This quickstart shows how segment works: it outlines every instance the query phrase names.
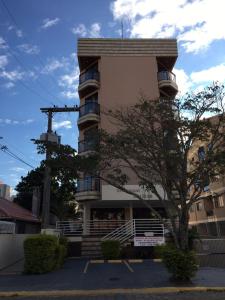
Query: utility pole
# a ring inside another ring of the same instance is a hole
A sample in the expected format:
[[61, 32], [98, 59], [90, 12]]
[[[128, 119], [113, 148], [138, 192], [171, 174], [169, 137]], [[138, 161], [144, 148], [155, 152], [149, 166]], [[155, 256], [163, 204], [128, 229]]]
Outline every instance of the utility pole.
[[[41, 138], [40, 140], [43, 141], [47, 142], [46, 149], [46, 161], [50, 160], [51, 156], [51, 152], [48, 148], [48, 142], [56, 143], [59, 141], [58, 140], [57, 136], [53, 133], [52, 126], [52, 121], [53, 115], [54, 113], [63, 112], [76, 112], [80, 111], [78, 106], [69, 107], [65, 106], [60, 108], [61, 107], [53, 106], [55, 107], [41, 108], [40, 107], [41, 112], [47, 114], [48, 120], [47, 133], [43, 135], [42, 133]], [[50, 224], [50, 205], [51, 177], [51, 169], [47, 164], [46, 166], [44, 176], [43, 200], [42, 207], [42, 227], [44, 228], [48, 228]]]

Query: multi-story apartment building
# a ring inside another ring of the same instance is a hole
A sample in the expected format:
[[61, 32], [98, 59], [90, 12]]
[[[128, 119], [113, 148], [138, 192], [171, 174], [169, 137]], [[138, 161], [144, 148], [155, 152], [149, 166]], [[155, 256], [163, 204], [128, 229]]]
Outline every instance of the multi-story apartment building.
[[[77, 52], [79, 64], [80, 72], [78, 91], [80, 99], [80, 109], [78, 121], [79, 136], [78, 155], [88, 155], [95, 145], [95, 132], [99, 127], [111, 133], [116, 130], [103, 111], [111, 109], [112, 110], [136, 104], [141, 94], [152, 100], [156, 99], [160, 97], [174, 98], [177, 93], [178, 89], [176, 82], [176, 78], [172, 71], [178, 55], [177, 48], [177, 43], [175, 39], [79, 39]], [[129, 220], [133, 218], [151, 218], [150, 211], [141, 202], [130, 195], [120, 191], [95, 177], [84, 174], [83, 178], [79, 180], [76, 198], [83, 208], [84, 225], [89, 220]], [[131, 175], [128, 188], [143, 193], [134, 175]], [[145, 199], [153, 204], [157, 209], [163, 213], [163, 209], [157, 200], [150, 194], [146, 194]]]
[[10, 197], [10, 186], [1, 182], [0, 183], [0, 197], [8, 200], [12, 199]]
[[[196, 227], [198, 231], [201, 236], [225, 236], [225, 176], [218, 176], [214, 181], [210, 181], [209, 178], [206, 181], [204, 191], [199, 198], [200, 200], [193, 204], [189, 212], [190, 218], [189, 224]], [[192, 155], [194, 154], [198, 160], [204, 159], [207, 148], [210, 145], [205, 141], [198, 141], [193, 147], [192, 151]], [[210, 122], [217, 122], [218, 119], [216, 115], [210, 118]]]

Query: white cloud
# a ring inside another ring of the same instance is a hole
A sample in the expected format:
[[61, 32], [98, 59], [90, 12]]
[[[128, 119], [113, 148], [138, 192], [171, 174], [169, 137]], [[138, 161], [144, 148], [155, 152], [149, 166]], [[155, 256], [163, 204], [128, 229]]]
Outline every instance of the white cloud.
[[4, 86], [6, 89], [10, 89], [14, 87], [16, 85], [14, 83], [10, 82], [6, 83], [5, 82]]
[[68, 99], [71, 99], [78, 98], [77, 89], [78, 85], [79, 73], [79, 69], [77, 66], [73, 71], [60, 77], [59, 84], [60, 86], [64, 88], [64, 91], [61, 92], [62, 96]]
[[21, 29], [17, 29], [15, 26], [11, 25], [8, 27], [8, 31], [13, 31], [11, 30], [15, 31], [16, 34], [18, 38], [22, 38], [24, 35], [22, 30]]
[[3, 79], [9, 80], [14, 82], [18, 80], [21, 80], [23, 77], [24, 75], [25, 74], [17, 70], [9, 71], [3, 70], [1, 71], [0, 72], [0, 78], [5, 78]]
[[73, 33], [81, 37], [84, 37], [97, 38], [101, 37], [101, 27], [100, 23], [95, 22], [88, 28], [83, 24], [79, 24], [79, 25], [73, 28], [72, 29], [72, 33]]
[[70, 129], [72, 128], [72, 124], [71, 121], [67, 120], [63, 121], [61, 121], [59, 122], [53, 121], [53, 129], [56, 130], [60, 128]]
[[27, 54], [34, 55], [36, 55], [40, 53], [40, 48], [36, 45], [26, 44], [22, 44], [18, 46], [18, 49], [23, 52]]
[[16, 30], [16, 34], [18, 38], [19, 36], [19, 38], [23, 37], [23, 33], [22, 30]]
[[8, 63], [8, 59], [6, 55], [0, 55], [0, 69], [4, 69], [5, 67]]
[[54, 71], [59, 69], [66, 68], [69, 66], [69, 59], [68, 59], [64, 57], [60, 60], [53, 58], [50, 60], [48, 62], [45, 66], [41, 72], [45, 74], [53, 73]]
[[19, 167], [14, 167], [12, 168], [9, 169], [16, 172], [21, 172], [28, 171], [26, 169]]
[[191, 80], [196, 83], [211, 82], [215, 81], [224, 82], [225, 80], [225, 63], [218, 65], [207, 69], [195, 72], [192, 72], [190, 76]]
[[68, 99], [74, 99], [78, 98], [77, 90], [79, 77], [79, 69], [77, 66], [73, 71], [60, 77], [59, 81], [59, 85], [65, 89], [61, 92], [61, 94], [62, 96]]
[[175, 73], [176, 77], [176, 82], [178, 86], [179, 94], [182, 95], [188, 92], [191, 88], [193, 83], [191, 81], [189, 77], [185, 72], [183, 69], [174, 69], [173, 72]]
[[79, 76], [79, 69], [77, 66], [71, 73], [61, 76], [59, 83], [60, 86], [64, 87], [71, 88], [78, 82]]
[[76, 27], [72, 28], [72, 33], [75, 34], [80, 35], [78, 36], [85, 37], [87, 34], [87, 30], [85, 25], [84, 24], [80, 24]]
[[49, 28], [58, 24], [60, 20], [59, 18], [51, 19], [47, 18], [43, 20], [41, 28], [44, 29], [45, 29]]
[[0, 119], [0, 123], [2, 124], [11, 125], [28, 125], [34, 122], [34, 120], [33, 119], [21, 120], [23, 121], [8, 119], [10, 118], [5, 118], [7, 119]]
[[99, 38], [101, 36], [100, 33], [101, 29], [101, 25], [98, 23], [93, 23], [91, 26], [89, 33], [89, 36], [92, 38]]
[[115, 20], [129, 20], [130, 37], [151, 38], [174, 37], [176, 35], [182, 46], [187, 52], [192, 52], [196, 53], [209, 47], [213, 41], [225, 39], [225, 33], [224, 29], [225, 25], [224, 11], [225, 7], [225, 2], [221, 0], [195, 0], [191, 1], [181, 0], [172, 0], [168, 1], [162, 0], [116, 0], [111, 4], [111, 8]]
[[179, 92], [181, 96], [188, 92], [193, 91], [198, 92], [202, 90], [207, 86], [214, 82], [219, 82], [224, 84], [225, 82], [225, 63], [223, 63], [207, 69], [205, 69], [198, 71], [192, 72], [188, 74], [182, 69], [174, 69], [173, 71], [176, 75], [176, 81], [178, 86]]
[[64, 98], [70, 99], [74, 99], [78, 98], [78, 91], [77, 93], [76, 88], [73, 89], [75, 90], [72, 90], [62, 91], [61, 94]]
[[4, 49], [8, 48], [8, 47], [5, 40], [0, 36], [0, 49]]

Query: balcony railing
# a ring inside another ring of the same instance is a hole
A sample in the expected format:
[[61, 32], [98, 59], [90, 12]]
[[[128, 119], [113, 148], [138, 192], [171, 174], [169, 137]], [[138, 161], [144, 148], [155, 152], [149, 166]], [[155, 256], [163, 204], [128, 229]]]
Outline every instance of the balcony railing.
[[94, 80], [99, 81], [100, 77], [99, 72], [97, 71], [88, 71], [82, 74], [80, 74], [79, 79], [79, 83], [80, 85], [84, 83], [85, 81], [90, 80]]
[[77, 192], [89, 192], [94, 191], [99, 192], [100, 190], [100, 179], [96, 177], [90, 176], [88, 176], [83, 179], [78, 180], [77, 185]]
[[84, 141], [80, 141], [78, 144], [78, 152], [80, 153], [88, 151], [95, 151], [96, 147], [98, 143], [97, 140], [82, 140]]
[[100, 107], [98, 103], [96, 102], [89, 102], [80, 107], [79, 114], [79, 118], [80, 118], [88, 114], [95, 114], [99, 115], [100, 113]]
[[171, 81], [176, 82], [176, 75], [174, 73], [167, 71], [161, 71], [159, 72], [158, 73], [158, 81], [162, 81], [166, 80], [167, 81]]

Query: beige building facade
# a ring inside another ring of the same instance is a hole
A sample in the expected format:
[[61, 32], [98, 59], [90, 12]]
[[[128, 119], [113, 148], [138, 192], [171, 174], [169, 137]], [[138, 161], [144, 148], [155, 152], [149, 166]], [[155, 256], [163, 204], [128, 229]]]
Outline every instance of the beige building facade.
[[[178, 89], [176, 82], [176, 78], [172, 71], [178, 55], [177, 48], [177, 43], [175, 39], [79, 39], [77, 52], [79, 64], [80, 72], [78, 91], [80, 99], [80, 109], [78, 121], [79, 136], [78, 155], [87, 155], [94, 149], [95, 143], [95, 133], [100, 128], [113, 133], [116, 129], [111, 123], [103, 111], [118, 109], [128, 107], [137, 103], [141, 95], [153, 100], [160, 97], [165, 98], [174, 98], [177, 93]], [[86, 174], [78, 182], [78, 186], [76, 198], [79, 203], [83, 208], [83, 212], [84, 223], [87, 220], [113, 220], [118, 219], [129, 220], [133, 218], [151, 218], [150, 211], [131, 195], [127, 194], [104, 182], [101, 182], [98, 177], [90, 176]], [[133, 190], [141, 194], [146, 200], [151, 202], [163, 215], [163, 209], [155, 198], [151, 193], [147, 193], [139, 187], [136, 177], [132, 176], [127, 188]], [[162, 188], [158, 186], [158, 192], [163, 193]]]

